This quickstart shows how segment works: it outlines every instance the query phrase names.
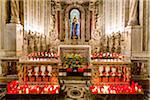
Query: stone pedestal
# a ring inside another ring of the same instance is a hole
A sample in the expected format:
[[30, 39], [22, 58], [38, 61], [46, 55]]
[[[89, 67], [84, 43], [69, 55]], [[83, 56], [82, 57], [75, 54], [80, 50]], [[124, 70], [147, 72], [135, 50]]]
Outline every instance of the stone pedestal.
[[10, 24], [6, 24], [7, 31], [4, 38], [5, 42], [4, 47], [6, 54], [5, 56], [20, 56], [18, 55], [22, 54], [23, 39], [23, 29], [21, 24], [9, 23]]
[[[127, 30], [131, 38], [128, 38], [131, 40], [129, 40], [131, 43], [131, 52], [138, 52], [142, 51], [142, 37], [141, 26], [127, 26], [126, 28], [126, 32]], [[129, 45], [130, 45], [130, 44], [129, 43]]]

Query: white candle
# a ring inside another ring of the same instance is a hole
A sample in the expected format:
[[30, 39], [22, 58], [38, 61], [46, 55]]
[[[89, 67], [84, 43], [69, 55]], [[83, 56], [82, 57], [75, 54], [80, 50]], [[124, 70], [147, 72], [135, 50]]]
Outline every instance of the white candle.
[[26, 94], [29, 94], [29, 90], [30, 89], [26, 88]]

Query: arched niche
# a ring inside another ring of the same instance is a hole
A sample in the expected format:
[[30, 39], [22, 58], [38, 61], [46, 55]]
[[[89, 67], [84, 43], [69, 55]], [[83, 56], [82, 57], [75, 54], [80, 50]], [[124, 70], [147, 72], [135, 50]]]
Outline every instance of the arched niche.
[[80, 5], [71, 5], [67, 7], [65, 11], [65, 38], [66, 40], [70, 40], [71, 38], [70, 31], [70, 27], [69, 29], [70, 25], [70, 19], [69, 21], [70, 17], [69, 19], [70, 15], [70, 11], [73, 9], [77, 9], [80, 13], [80, 39], [83, 43], [85, 40], [85, 13], [84, 8]]

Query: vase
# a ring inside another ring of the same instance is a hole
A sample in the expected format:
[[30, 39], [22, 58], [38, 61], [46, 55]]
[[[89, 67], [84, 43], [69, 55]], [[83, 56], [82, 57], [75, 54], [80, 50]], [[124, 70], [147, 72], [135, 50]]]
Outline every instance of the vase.
[[39, 67], [37, 66], [35, 67], [34, 68], [35, 72], [35, 76], [38, 77]]
[[29, 77], [32, 76], [32, 69], [28, 70], [28, 75]]
[[41, 75], [44, 76], [45, 76], [45, 72], [46, 68], [43, 64], [41, 67], [41, 73], [42, 71]]
[[103, 66], [99, 66], [99, 70], [100, 76], [103, 76], [104, 67]]
[[118, 76], [120, 77], [122, 74], [122, 67], [120, 66], [118, 66]]
[[48, 76], [51, 76], [52, 68], [52, 66], [48, 65], [47, 68], [48, 72]]
[[112, 76], [115, 76], [116, 70], [115, 66], [114, 68], [113, 66], [111, 70], [112, 70]]
[[105, 68], [106, 76], [109, 76], [110, 66], [106, 66]]

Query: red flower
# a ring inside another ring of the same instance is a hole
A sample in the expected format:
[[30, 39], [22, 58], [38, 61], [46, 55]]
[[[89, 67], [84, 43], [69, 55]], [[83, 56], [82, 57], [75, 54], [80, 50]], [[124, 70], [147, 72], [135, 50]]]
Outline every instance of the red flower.
[[66, 71], [68, 72], [72, 72], [72, 68], [67, 68]]
[[84, 69], [82, 68], [78, 68], [78, 72], [84, 72]]
[[91, 90], [95, 88], [95, 86], [90, 86], [89, 89]]

